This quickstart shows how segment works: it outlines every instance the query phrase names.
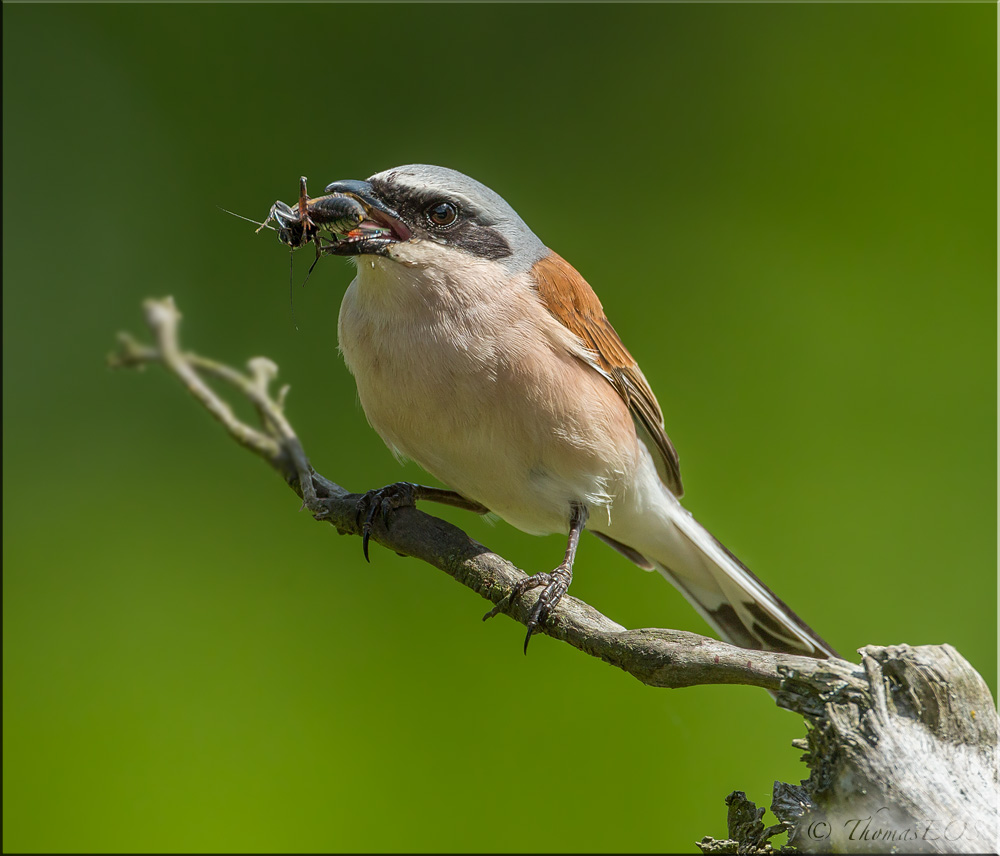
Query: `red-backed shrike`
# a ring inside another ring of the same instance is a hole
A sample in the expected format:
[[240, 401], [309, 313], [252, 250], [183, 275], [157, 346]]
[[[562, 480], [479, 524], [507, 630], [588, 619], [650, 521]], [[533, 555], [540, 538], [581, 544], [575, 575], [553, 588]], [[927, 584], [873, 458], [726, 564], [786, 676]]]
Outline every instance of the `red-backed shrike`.
[[384, 171], [365, 181], [337, 181], [325, 191], [357, 202], [355, 214], [322, 252], [353, 257], [358, 270], [344, 297], [339, 318], [339, 343], [369, 422], [396, 455], [412, 459], [454, 491], [397, 485], [371, 494], [364, 543], [375, 512], [412, 499], [434, 499], [493, 513], [529, 534], [569, 533], [565, 559], [554, 571], [527, 578], [511, 596], [544, 585], [530, 618], [525, 644], [568, 588], [579, 538], [585, 527], [642, 568], [659, 570], [725, 640], [743, 647], [826, 657], [836, 653], [679, 504], [682, 488], [677, 454], [665, 432], [661, 409], [641, 370], [609, 322], [593, 289], [569, 263], [544, 245], [502, 197], [464, 174], [436, 166], [410, 165]]

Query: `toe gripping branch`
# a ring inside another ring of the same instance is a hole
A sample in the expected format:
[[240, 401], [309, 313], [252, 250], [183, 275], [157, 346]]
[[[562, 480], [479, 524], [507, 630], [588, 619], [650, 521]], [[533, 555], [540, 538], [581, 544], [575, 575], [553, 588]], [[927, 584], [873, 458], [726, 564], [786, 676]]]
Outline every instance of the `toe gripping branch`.
[[563, 562], [550, 573], [542, 572], [525, 578], [518, 582], [511, 592], [483, 617], [484, 621], [497, 615], [529, 590], [539, 587], [544, 587], [529, 615], [524, 646], [525, 655], [532, 636], [540, 627], [544, 627], [552, 611], [566, 592], [572, 580], [573, 565], [581, 534], [584, 528], [588, 515], [586, 506], [574, 502], [571, 513], [568, 542]]
[[362, 529], [362, 542], [364, 557], [370, 564], [369, 543], [372, 530], [377, 517], [381, 517], [383, 526], [388, 526], [392, 512], [402, 507], [414, 507], [417, 501], [427, 500], [449, 505], [485, 515], [489, 510], [481, 504], [468, 499], [457, 492], [446, 489], [431, 487], [405, 482], [398, 482], [387, 486], [369, 491], [362, 496], [358, 504], [357, 521]]

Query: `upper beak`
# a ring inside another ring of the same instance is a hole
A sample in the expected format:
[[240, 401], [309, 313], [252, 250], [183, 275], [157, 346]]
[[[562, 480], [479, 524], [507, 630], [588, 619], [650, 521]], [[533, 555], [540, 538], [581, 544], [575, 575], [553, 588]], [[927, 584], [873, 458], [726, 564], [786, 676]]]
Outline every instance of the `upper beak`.
[[399, 242], [408, 240], [412, 235], [412, 231], [407, 227], [398, 213], [380, 200], [375, 193], [373, 187], [368, 181], [358, 180], [342, 180], [330, 183], [325, 189], [325, 194], [338, 193], [351, 196], [359, 201], [365, 208], [369, 218], [372, 223], [391, 233], [391, 240], [388, 234], [383, 237], [391, 242]]

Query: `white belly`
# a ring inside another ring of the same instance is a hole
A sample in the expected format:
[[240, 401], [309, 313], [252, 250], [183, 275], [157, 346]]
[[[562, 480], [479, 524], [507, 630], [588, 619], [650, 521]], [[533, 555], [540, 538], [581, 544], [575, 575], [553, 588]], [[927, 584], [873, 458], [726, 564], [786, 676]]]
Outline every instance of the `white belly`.
[[608, 516], [616, 498], [620, 497], [639, 459], [638, 443], [628, 411], [604, 378], [568, 352], [573, 338], [547, 313], [529, 288], [495, 288], [487, 281], [472, 300], [464, 287], [459, 301], [444, 282], [439, 289], [415, 289], [403, 265], [379, 260], [373, 268], [362, 258], [361, 271], [344, 296], [339, 323], [340, 347], [357, 383], [360, 400], [370, 423], [391, 448], [416, 462], [449, 487], [481, 503], [518, 528], [531, 533], [567, 532], [571, 502], [587, 504], [593, 524]]

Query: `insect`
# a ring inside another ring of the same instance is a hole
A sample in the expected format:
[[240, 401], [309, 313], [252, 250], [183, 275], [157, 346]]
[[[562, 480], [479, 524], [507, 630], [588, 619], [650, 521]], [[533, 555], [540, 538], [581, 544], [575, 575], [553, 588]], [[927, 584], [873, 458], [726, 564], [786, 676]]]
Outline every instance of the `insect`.
[[[317, 260], [326, 247], [335, 243], [337, 236], [346, 236], [364, 220], [366, 215], [364, 206], [354, 197], [336, 193], [309, 199], [307, 188], [307, 179], [303, 175], [300, 179], [299, 201], [294, 208], [279, 200], [273, 204], [261, 228], [273, 220], [278, 224], [278, 239], [294, 250], [311, 242], [317, 247]], [[323, 240], [329, 241], [324, 246]], [[330, 234], [321, 235], [324, 231]]]
[[[335, 193], [311, 199], [308, 196], [306, 176], [301, 176], [299, 186], [299, 201], [294, 207], [279, 200], [272, 205], [268, 215], [256, 231], [266, 227], [273, 220], [277, 225], [277, 234], [280, 241], [290, 247], [292, 251], [312, 242], [316, 249], [316, 255], [307, 272], [303, 285], [307, 281], [322, 255], [333, 251], [339, 240], [347, 239], [366, 217], [366, 209], [355, 197]], [[291, 289], [292, 273], [291, 267], [289, 283]]]

